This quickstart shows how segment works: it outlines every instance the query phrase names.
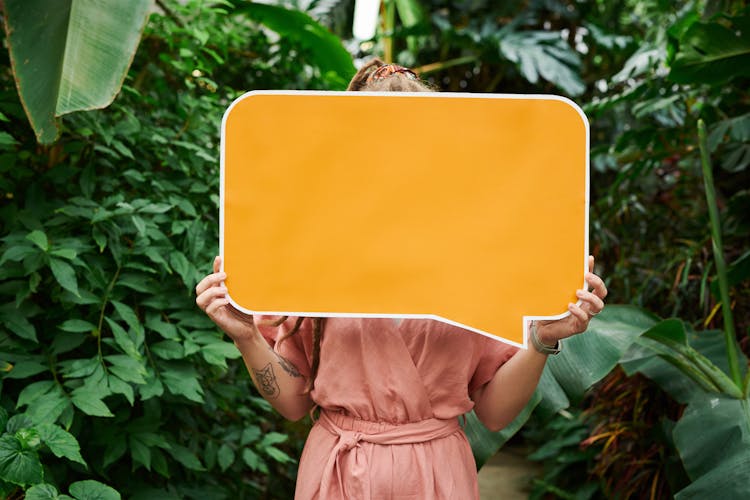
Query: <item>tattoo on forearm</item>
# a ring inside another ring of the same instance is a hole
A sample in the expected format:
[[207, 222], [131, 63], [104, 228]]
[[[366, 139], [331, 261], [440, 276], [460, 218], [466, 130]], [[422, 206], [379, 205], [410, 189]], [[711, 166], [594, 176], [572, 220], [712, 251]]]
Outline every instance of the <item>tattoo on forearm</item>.
[[280, 393], [280, 388], [272, 367], [271, 363], [269, 363], [261, 370], [252, 369], [256, 377], [260, 390], [265, 397], [269, 399], [274, 399], [278, 397]]
[[277, 354], [279, 364], [286, 373], [293, 377], [297, 378], [302, 376], [296, 366], [280, 355]]

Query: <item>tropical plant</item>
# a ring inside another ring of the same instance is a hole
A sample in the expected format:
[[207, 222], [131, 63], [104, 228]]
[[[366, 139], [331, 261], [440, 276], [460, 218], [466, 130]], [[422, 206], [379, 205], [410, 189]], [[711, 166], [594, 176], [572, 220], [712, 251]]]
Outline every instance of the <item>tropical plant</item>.
[[95, 4], [70, 0], [3, 0], [3, 17], [11, 63], [16, 79], [21, 102], [40, 142], [46, 144], [54, 142], [60, 135], [59, 117], [75, 111], [102, 108], [110, 104], [119, 90], [139, 42], [142, 30], [153, 4], [152, 0], [138, 0], [125, 3], [115, 0], [103, 0]]
[[[0, 72], [0, 192], [4, 193], [0, 207], [0, 352], [2, 385], [0, 419], [0, 496], [10, 498], [102, 497], [165, 498], [289, 497], [302, 444], [299, 432], [284, 426], [266, 402], [256, 393], [241, 363], [227, 363], [240, 355], [194, 304], [194, 287], [215, 256], [218, 230], [218, 135], [222, 114], [232, 100], [252, 88], [338, 88], [354, 68], [340, 62], [320, 68], [320, 46], [336, 41], [320, 35], [324, 29], [309, 18], [283, 9], [240, 9], [227, 2], [209, 4], [198, 1], [164, 3], [151, 15], [133, 64], [116, 100], [105, 110], [73, 113], [60, 123], [61, 137], [50, 146], [39, 146], [27, 120], [10, 70]], [[56, 86], [58, 74], [38, 74], [38, 84]], [[5, 18], [8, 27], [24, 26], [23, 18]], [[21, 84], [21, 96], [31, 80]], [[24, 57], [37, 57], [30, 48]], [[97, 37], [95, 28], [85, 36]]]
[[[716, 2], [689, 2], [677, 13], [655, 2], [618, 2], [619, 7], [628, 6], [644, 28], [642, 44], [626, 59], [622, 49], [633, 50], [632, 43], [614, 44], [620, 35], [603, 33], [601, 26], [590, 22], [572, 29], [584, 34], [580, 39], [598, 48], [598, 60], [622, 60], [622, 67], [589, 90], [590, 102], [584, 106], [592, 120], [592, 163], [602, 189], [594, 188], [592, 228], [599, 237], [595, 250], [601, 252], [612, 298], [643, 304], [666, 316], [685, 314], [687, 322], [703, 328], [723, 317], [724, 335], [698, 334], [681, 319], [640, 321], [642, 329], [630, 327], [626, 338], [638, 345], [625, 355], [629, 374], [645, 366], [668, 370], [654, 358], [671, 363], [670, 377], [659, 378], [671, 395], [672, 386], [690, 387], [690, 395], [675, 399], [688, 404], [685, 415], [663, 441], [667, 447], [673, 441], [692, 484], [670, 485], [680, 497], [704, 493], [711, 480], [723, 476], [721, 495], [728, 497], [748, 494], [739, 471], [748, 464], [747, 447], [747, 358], [739, 351], [738, 340], [745, 346], [748, 314], [748, 239], [746, 201], [747, 165], [745, 161], [747, 115], [746, 71], [732, 71], [731, 66], [750, 57], [747, 36], [748, 9], [740, 2], [731, 2], [720, 8]], [[566, 346], [581, 357], [563, 355], [549, 362], [540, 386], [539, 406], [546, 416], [579, 400], [588, 388], [615, 365], [603, 364], [595, 377], [580, 365], [598, 370], [602, 350], [616, 351], [611, 345], [613, 336], [585, 345], [572, 338]], [[701, 454], [685, 437], [701, 417], [716, 419], [714, 440], [700, 440]], [[711, 152], [720, 160], [719, 194], [715, 194], [707, 159]], [[698, 148], [696, 131], [700, 117], [716, 121]], [[730, 434], [742, 444], [722, 457], [718, 452]], [[591, 323], [592, 333], [609, 330], [607, 314]], [[686, 199], [707, 196], [707, 203], [682, 204]], [[726, 267], [723, 263], [725, 247], [735, 261]], [[614, 25], [628, 18], [615, 8]], [[722, 247], [720, 221], [730, 244]], [[694, 221], [712, 219], [711, 230]], [[733, 316], [740, 319], [739, 337], [733, 326]], [[678, 252], [662, 257], [677, 241]], [[718, 404], [717, 414], [707, 404], [708, 399]], [[608, 55], [600, 51], [606, 47], [618, 49]], [[486, 445], [493, 439], [485, 434], [481, 441]], [[673, 211], [684, 215], [675, 222]], [[490, 452], [478, 454], [480, 463]], [[574, 11], [567, 20], [576, 20]]]
[[[303, 430], [282, 425], [252, 387], [232, 348], [194, 306], [191, 289], [216, 250], [218, 125], [224, 109], [244, 91], [259, 88], [340, 90], [353, 70], [342, 44], [313, 19], [322, 13], [343, 12], [346, 2], [298, 1], [309, 13], [235, 0], [158, 2], [115, 103], [105, 111], [73, 113], [60, 122], [56, 96], [64, 83], [51, 67], [70, 63], [59, 54], [64, 30], [85, 38], [98, 32], [79, 29], [91, 11], [76, 10], [55, 34], [55, 49], [27, 56], [51, 58], [38, 81], [44, 83], [45, 100], [24, 97], [35, 81], [18, 64], [0, 73], [0, 319], [2, 390], [0, 397], [0, 488], [7, 497], [54, 498], [63, 491], [76, 498], [118, 496], [102, 482], [133, 498], [188, 498], [289, 496]], [[670, 2], [652, 0], [471, 2], [400, 0], [386, 2], [378, 37], [357, 47], [359, 57], [373, 52], [418, 69], [444, 90], [477, 92], [564, 93], [582, 103], [591, 121], [592, 248], [611, 288], [609, 301], [641, 306], [610, 306], [592, 322], [590, 332], [567, 342], [563, 353], [549, 362], [538, 391], [524, 413], [504, 433], [493, 435], [471, 421], [467, 429], [480, 464], [532, 414], [542, 421], [579, 402], [620, 362], [628, 375], [638, 371], [653, 379], [687, 409], [672, 429], [667, 429], [689, 478], [669, 488], [685, 498], [720, 484], [722, 494], [743, 494], [742, 472], [748, 465], [747, 362], [736, 342], [747, 351], [750, 301], [750, 190], [750, 106], [747, 93], [748, 39], [748, 7], [737, 0]], [[707, 123], [703, 152], [719, 168], [702, 170], [695, 134], [700, 117]], [[583, 423], [569, 419], [556, 430], [583, 440]], [[40, 9], [50, 1], [5, 1], [6, 14], [22, 5]], [[715, 175], [715, 202], [704, 184], [704, 171]], [[42, 118], [26, 118], [22, 102], [31, 102]], [[554, 489], [561, 474], [549, 473], [543, 488]], [[124, 69], [104, 93], [116, 95]], [[707, 207], [717, 207], [712, 239]], [[24, 25], [4, 14], [6, 30]], [[117, 44], [125, 62], [135, 48]], [[704, 420], [714, 424], [711, 433], [697, 433]], [[35, 137], [55, 138], [53, 145], [38, 146]], [[575, 447], [573, 462], [589, 455]], [[726, 269], [716, 260], [726, 253]], [[10, 50], [20, 49], [10, 36]]]

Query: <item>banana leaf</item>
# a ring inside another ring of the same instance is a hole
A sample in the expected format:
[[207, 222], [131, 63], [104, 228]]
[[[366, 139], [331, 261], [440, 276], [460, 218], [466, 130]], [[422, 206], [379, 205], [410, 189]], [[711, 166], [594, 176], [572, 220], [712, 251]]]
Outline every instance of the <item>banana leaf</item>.
[[674, 429], [673, 434], [676, 447], [692, 483], [675, 494], [675, 499], [704, 498], [750, 498], [750, 399], [737, 399], [722, 395], [699, 394], [687, 407]]
[[643, 332], [651, 328], [658, 320], [655, 316], [637, 307], [625, 305], [609, 305], [592, 320], [586, 333], [563, 340], [564, 349], [560, 354], [549, 359], [538, 388], [543, 398], [541, 405], [544, 412], [551, 414], [567, 407], [571, 403], [578, 403], [591, 386], [605, 377], [618, 363], [623, 355]]
[[[688, 331], [680, 320], [668, 319], [651, 328], [651, 338], [671, 339], [699, 353], [701, 357], [683, 357], [668, 351], [673, 347], [666, 343], [657, 351], [643, 345], [636, 345], [625, 355], [621, 364], [628, 375], [638, 371], [653, 380], [676, 400], [687, 405], [682, 417], [673, 428], [672, 435], [675, 446], [692, 483], [675, 495], [676, 499], [699, 498], [750, 498], [748, 475], [750, 468], [750, 401], [746, 395], [738, 394], [735, 387], [727, 387], [727, 393], [722, 392], [722, 387], [712, 383], [711, 374], [704, 371], [706, 361], [717, 371], [725, 375], [729, 370], [723, 332], [714, 330], [698, 332]], [[701, 382], [679, 365], [690, 362]], [[738, 363], [746, 368], [748, 361], [738, 348]]]
[[491, 432], [481, 423], [476, 415], [473, 411], [466, 414], [466, 418], [464, 428], [465, 433], [472, 447], [472, 451], [477, 465], [478, 470], [511, 438], [522, 428], [541, 399], [539, 394], [535, 393], [531, 400], [513, 422], [503, 429], [497, 432]]
[[606, 376], [617, 364], [622, 356], [641, 334], [657, 323], [656, 317], [636, 307], [624, 305], [610, 305], [592, 320], [586, 333], [565, 340], [563, 351], [558, 355], [550, 357], [544, 370], [535, 394], [519, 416], [505, 429], [494, 433], [487, 430], [473, 413], [467, 415], [465, 430], [479, 468], [509, 439], [523, 426], [535, 408], [548, 415], [570, 406], [571, 401], [578, 402], [591, 386]]
[[119, 91], [131, 63], [152, 5], [152, 0], [133, 0], [126, 2], [118, 0], [4, 0], [4, 20], [11, 63], [21, 101], [39, 142], [45, 145], [54, 142], [60, 134], [59, 117], [69, 112], [102, 108], [110, 104]]

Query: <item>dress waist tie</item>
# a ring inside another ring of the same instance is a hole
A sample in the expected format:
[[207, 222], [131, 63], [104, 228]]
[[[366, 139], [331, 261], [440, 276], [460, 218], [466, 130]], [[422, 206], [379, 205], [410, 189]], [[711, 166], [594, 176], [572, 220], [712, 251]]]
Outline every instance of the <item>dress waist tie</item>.
[[394, 445], [419, 443], [449, 436], [460, 430], [457, 418], [446, 420], [431, 418], [416, 422], [401, 424], [394, 424], [366, 421], [352, 417], [343, 413], [322, 410], [317, 423], [332, 434], [339, 437], [332, 454], [325, 465], [320, 493], [320, 499], [339, 498], [370, 500], [369, 466], [366, 453], [361, 450], [360, 442], [364, 442], [385, 445]]

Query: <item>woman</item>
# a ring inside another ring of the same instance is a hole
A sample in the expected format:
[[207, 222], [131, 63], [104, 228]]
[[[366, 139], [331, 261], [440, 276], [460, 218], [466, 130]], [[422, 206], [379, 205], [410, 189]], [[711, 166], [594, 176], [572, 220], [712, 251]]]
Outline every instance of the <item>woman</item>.
[[[320, 410], [301, 457], [296, 490], [296, 499], [380, 498], [447, 499], [478, 498], [477, 473], [470, 446], [458, 422], [459, 417], [473, 408], [480, 420], [491, 430], [501, 429], [513, 420], [533, 395], [547, 357], [563, 339], [585, 331], [591, 318], [602, 310], [607, 287], [593, 272], [594, 258], [589, 257], [589, 271], [584, 278], [591, 290], [576, 291], [581, 304], [569, 304], [570, 315], [562, 320], [533, 322], [530, 329], [532, 347], [523, 351], [489, 338], [436, 321], [419, 319], [305, 318], [252, 317], [239, 312], [229, 304], [219, 257], [214, 260], [214, 271], [196, 286], [197, 304], [234, 340], [257, 387], [265, 398], [285, 417], [297, 421], [317, 406]], [[356, 74], [348, 88], [354, 91], [431, 91], [410, 69], [373, 60]]]

